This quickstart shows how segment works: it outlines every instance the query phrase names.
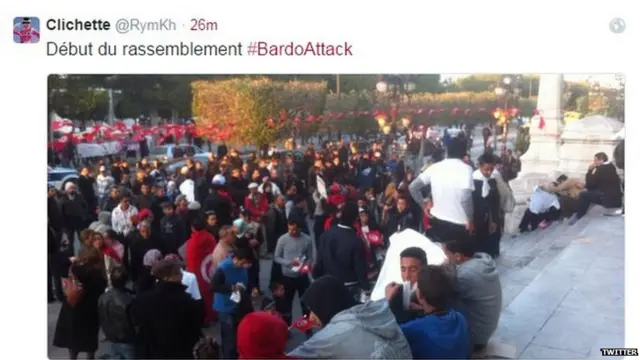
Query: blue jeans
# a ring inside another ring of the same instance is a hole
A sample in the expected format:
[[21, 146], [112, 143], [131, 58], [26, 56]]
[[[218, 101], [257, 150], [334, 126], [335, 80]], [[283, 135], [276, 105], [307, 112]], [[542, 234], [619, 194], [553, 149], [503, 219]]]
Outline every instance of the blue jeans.
[[110, 354], [113, 359], [136, 359], [135, 353], [135, 349], [133, 344], [122, 343], [118, 343], [112, 342], [110, 346]]
[[218, 312], [218, 318], [220, 326], [221, 358], [226, 359], [237, 359], [238, 355], [236, 341], [237, 343], [237, 331], [238, 325], [235, 314], [233, 314]]

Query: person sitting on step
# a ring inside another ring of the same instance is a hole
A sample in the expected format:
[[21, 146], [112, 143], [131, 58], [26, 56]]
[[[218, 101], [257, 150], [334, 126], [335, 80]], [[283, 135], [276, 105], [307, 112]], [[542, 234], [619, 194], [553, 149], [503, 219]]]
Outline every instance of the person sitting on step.
[[561, 210], [560, 218], [568, 218], [577, 211], [579, 200], [579, 196], [585, 185], [583, 181], [575, 178], [568, 178], [566, 175], [562, 174], [555, 181], [548, 184], [540, 185], [543, 190], [557, 194], [560, 205], [560, 212]]
[[535, 230], [539, 228], [543, 229], [547, 227], [554, 221], [559, 219], [561, 212], [561, 207], [558, 195], [548, 190], [542, 186], [534, 187], [534, 191], [529, 201], [529, 205], [525, 212], [519, 225], [519, 229], [521, 233]]
[[575, 214], [570, 218], [569, 223], [571, 225], [581, 218], [584, 217], [592, 205], [600, 205], [614, 212], [622, 207], [622, 191], [620, 178], [618, 175], [616, 167], [609, 160], [607, 154], [600, 152], [594, 155], [593, 163], [589, 165], [587, 173], [585, 177], [585, 190], [580, 193], [578, 208]]

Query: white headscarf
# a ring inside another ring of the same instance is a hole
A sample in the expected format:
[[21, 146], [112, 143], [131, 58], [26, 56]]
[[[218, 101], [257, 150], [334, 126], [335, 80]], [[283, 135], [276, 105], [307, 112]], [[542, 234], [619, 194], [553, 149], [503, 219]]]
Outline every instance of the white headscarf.
[[489, 180], [491, 179], [495, 179], [495, 178], [498, 173], [495, 169], [489, 177], [485, 177], [480, 171], [479, 169], [478, 169], [473, 172], [472, 176], [473, 180], [483, 181], [482, 182], [482, 192], [481, 194], [483, 198], [486, 198], [489, 194], [491, 189], [489, 184]]

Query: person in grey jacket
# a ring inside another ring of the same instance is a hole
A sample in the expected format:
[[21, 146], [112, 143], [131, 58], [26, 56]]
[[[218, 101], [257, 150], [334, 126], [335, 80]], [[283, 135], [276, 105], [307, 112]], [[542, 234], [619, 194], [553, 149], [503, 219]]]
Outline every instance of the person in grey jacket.
[[310, 311], [309, 319], [320, 325], [322, 329], [301, 345], [288, 354], [291, 358], [308, 359], [314, 358], [321, 359], [339, 358], [352, 359], [411, 359], [412, 355], [410, 347], [385, 299], [377, 301], [371, 301], [357, 305], [355, 301], [344, 284], [338, 279], [327, 274], [317, 279], [304, 294], [302, 299]]
[[485, 253], [475, 252], [477, 245], [469, 237], [444, 244], [444, 250], [451, 264], [456, 264], [456, 299], [452, 307], [463, 314], [468, 323], [473, 351], [480, 351], [485, 347], [497, 327], [502, 307], [502, 290], [498, 271], [496, 263], [491, 256]]
[[111, 230], [111, 212], [103, 211], [98, 214], [98, 221], [93, 222], [89, 225], [89, 229], [104, 235], [108, 230]]

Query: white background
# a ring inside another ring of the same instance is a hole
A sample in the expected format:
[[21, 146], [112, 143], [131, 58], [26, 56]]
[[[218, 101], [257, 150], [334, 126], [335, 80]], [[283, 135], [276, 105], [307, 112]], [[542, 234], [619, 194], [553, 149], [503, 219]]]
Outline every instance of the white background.
[[[3, 356], [46, 358], [45, 286], [46, 260], [45, 220], [46, 96], [46, 76], [50, 73], [421, 73], [540, 73], [544, 72], [585, 73], [625, 73], [627, 77], [627, 118], [628, 154], [640, 153], [639, 141], [634, 141], [639, 119], [638, 96], [640, 78], [637, 52], [639, 41], [640, 14], [634, 1], [453, 1], [237, 1], [54, 1], [3, 1], [0, 32], [0, 63], [2, 71], [0, 100], [4, 133], [0, 145], [4, 168], [0, 177], [3, 204], [1, 212], [4, 256], [1, 272], [0, 323]], [[180, 40], [220, 44], [255, 41], [286, 42], [324, 41], [338, 43], [347, 41], [353, 44], [354, 57], [246, 57], [190, 58], [46, 57], [46, 41], [82, 43], [174, 43]], [[121, 17], [137, 17], [146, 22], [170, 16], [178, 25], [178, 31], [121, 35], [114, 32], [51, 32], [43, 28], [47, 18], [109, 19], [112, 26]], [[632, 184], [626, 188], [628, 199], [627, 274], [638, 271], [638, 239], [633, 222], [639, 218], [635, 197], [638, 187]], [[40, 17], [42, 38], [40, 44], [14, 44], [9, 31], [15, 16], [35, 16]], [[639, 290], [629, 282], [626, 290], [627, 347], [638, 347]], [[219, 30], [213, 33], [194, 33], [187, 31], [190, 18], [201, 18], [218, 22]], [[614, 16], [626, 20], [627, 28], [623, 34], [612, 34], [608, 24]], [[625, 171], [630, 184], [638, 182], [637, 166], [630, 160]]]

